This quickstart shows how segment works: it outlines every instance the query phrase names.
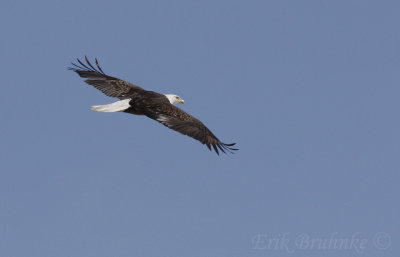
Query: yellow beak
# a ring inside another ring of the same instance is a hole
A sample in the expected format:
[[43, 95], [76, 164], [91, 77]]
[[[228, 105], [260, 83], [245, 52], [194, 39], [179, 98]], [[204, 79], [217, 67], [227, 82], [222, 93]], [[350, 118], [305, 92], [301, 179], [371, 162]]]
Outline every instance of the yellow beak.
[[184, 104], [184, 100], [183, 99], [179, 99], [178, 101], [183, 104]]

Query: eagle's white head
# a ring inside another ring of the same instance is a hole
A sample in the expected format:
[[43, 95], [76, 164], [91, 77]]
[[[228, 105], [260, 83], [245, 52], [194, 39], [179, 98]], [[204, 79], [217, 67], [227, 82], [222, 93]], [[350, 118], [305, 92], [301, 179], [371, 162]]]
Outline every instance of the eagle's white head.
[[179, 97], [179, 96], [172, 94], [165, 94], [165, 95], [168, 99], [170, 103], [174, 105], [179, 103], [184, 104], [184, 100]]

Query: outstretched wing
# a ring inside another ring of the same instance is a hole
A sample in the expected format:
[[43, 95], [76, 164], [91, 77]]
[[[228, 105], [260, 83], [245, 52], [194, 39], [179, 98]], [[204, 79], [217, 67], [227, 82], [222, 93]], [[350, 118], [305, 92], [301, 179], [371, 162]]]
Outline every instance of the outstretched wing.
[[77, 59], [78, 64], [72, 63], [73, 67], [68, 68], [77, 73], [81, 78], [86, 78], [85, 82], [88, 84], [93, 86], [108, 96], [118, 98], [122, 100], [127, 99], [132, 97], [139, 92], [145, 91], [140, 87], [135, 85], [128, 82], [105, 74], [96, 59], [95, 60], [96, 68], [92, 65], [86, 56], [85, 57], [86, 64], [81, 61], [82, 60]]
[[222, 143], [201, 121], [192, 116], [175, 106], [170, 104], [163, 104], [161, 105], [153, 106], [145, 110], [142, 110], [145, 115], [159, 122], [167, 127], [176, 131], [182, 134], [186, 135], [195, 139], [206, 145], [211, 152], [211, 146], [219, 156], [219, 150], [225, 153], [228, 152], [232, 153], [238, 149], [232, 147], [236, 143], [228, 144]]

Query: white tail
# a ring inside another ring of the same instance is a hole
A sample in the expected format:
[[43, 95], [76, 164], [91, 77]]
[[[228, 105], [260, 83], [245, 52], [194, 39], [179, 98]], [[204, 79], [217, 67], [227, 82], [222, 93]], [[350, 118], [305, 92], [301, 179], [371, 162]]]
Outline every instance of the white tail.
[[110, 104], [102, 105], [98, 105], [92, 106], [91, 110], [99, 112], [120, 112], [125, 110], [129, 108], [130, 107], [129, 102], [132, 100], [130, 99], [124, 99]]

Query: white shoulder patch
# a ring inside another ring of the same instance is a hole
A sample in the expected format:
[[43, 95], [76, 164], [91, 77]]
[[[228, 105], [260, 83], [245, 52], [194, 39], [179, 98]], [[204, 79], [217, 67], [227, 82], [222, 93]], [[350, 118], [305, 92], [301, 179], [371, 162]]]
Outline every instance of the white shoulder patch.
[[169, 121], [169, 117], [165, 115], [161, 115], [163, 114], [159, 115], [158, 115], [156, 119], [158, 121], [168, 127], [172, 126], [171, 125]]
[[132, 100], [130, 99], [124, 99], [110, 104], [102, 105], [98, 105], [92, 106], [91, 110], [99, 112], [120, 112], [125, 110], [129, 108], [130, 107], [129, 102]]
[[161, 122], [165, 122], [168, 121], [168, 116], [162, 115], [158, 115], [157, 117], [157, 121]]

